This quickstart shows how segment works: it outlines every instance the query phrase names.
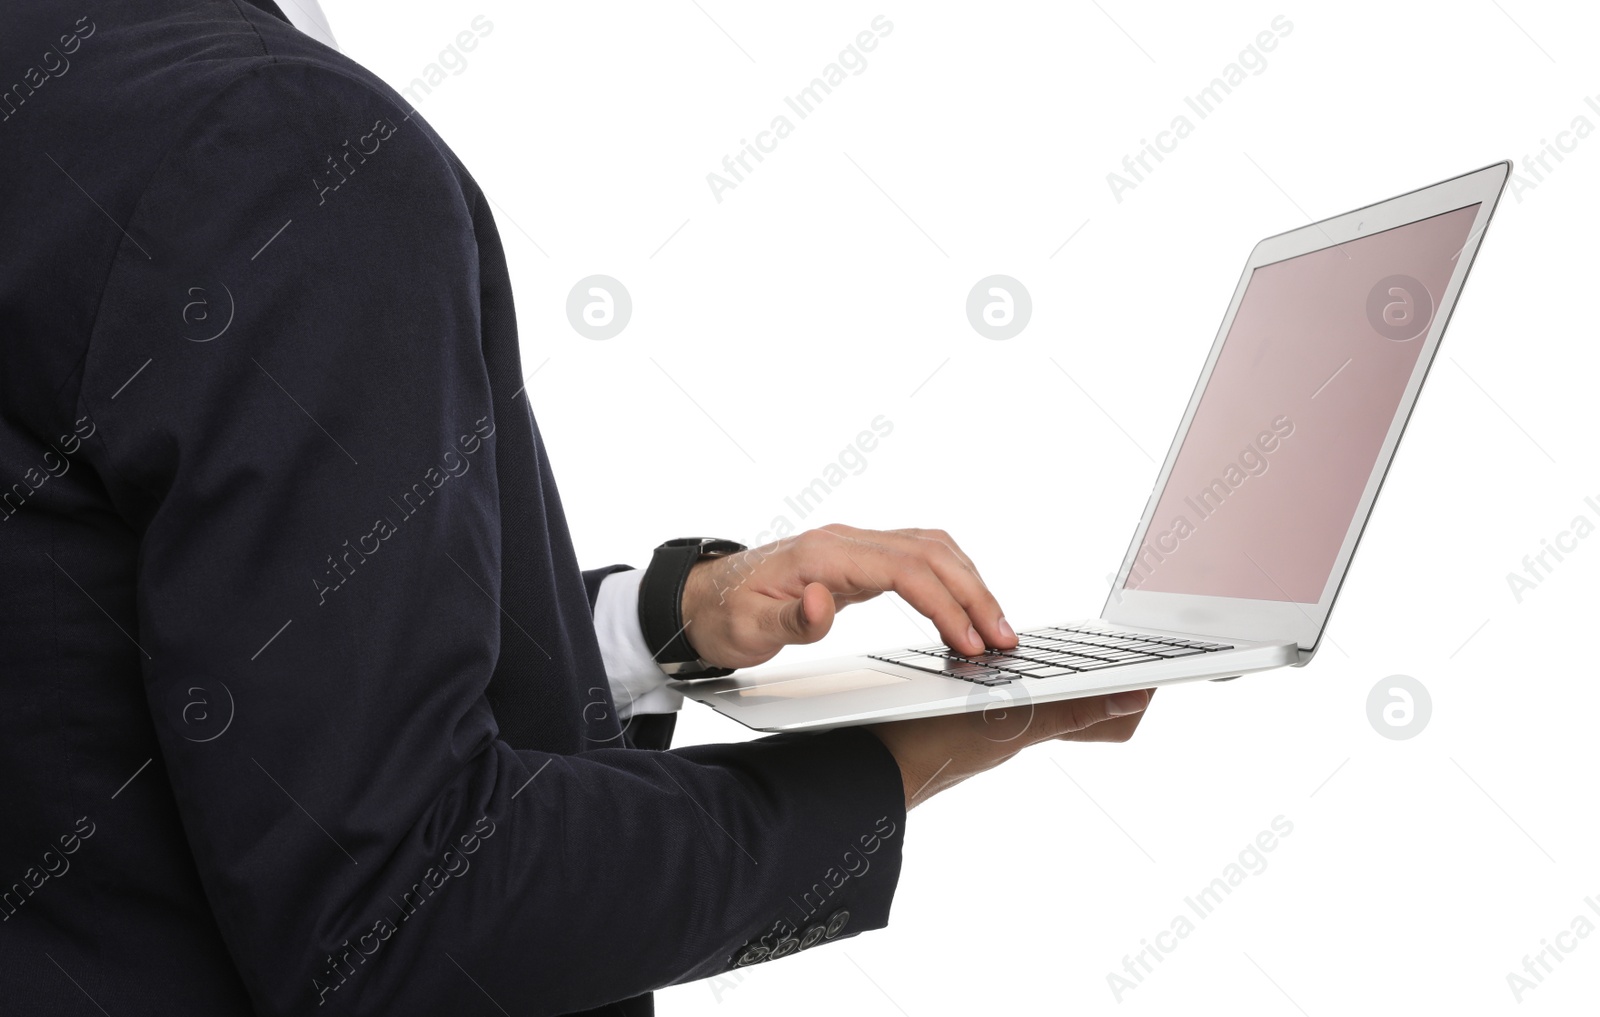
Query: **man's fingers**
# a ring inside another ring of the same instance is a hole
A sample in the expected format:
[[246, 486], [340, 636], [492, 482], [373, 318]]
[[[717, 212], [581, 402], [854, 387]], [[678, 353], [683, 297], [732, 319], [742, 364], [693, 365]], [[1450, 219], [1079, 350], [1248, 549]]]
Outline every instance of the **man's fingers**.
[[1104, 696], [1038, 704], [1034, 719], [1040, 739], [1056, 738], [1085, 741], [1120, 741], [1130, 737], [1144, 711], [1148, 706], [1152, 693], [1148, 690], [1135, 690]]
[[[862, 531], [836, 524], [802, 535], [802, 540], [811, 534], [828, 534], [828, 543], [812, 542], [817, 555], [801, 563], [809, 579], [823, 581], [831, 588], [843, 591], [865, 587], [872, 591], [895, 591], [922, 615], [931, 619], [947, 644], [964, 653], [981, 653], [985, 643], [965, 611], [924, 559], [878, 540], [897, 541], [893, 534]], [[796, 547], [804, 553], [803, 544]]]
[[950, 547], [962, 563], [975, 574], [980, 574], [974, 562], [946, 531], [936, 529], [914, 528], [900, 528], [889, 532], [904, 535], [910, 537], [940, 541]]
[[946, 643], [961, 652], [977, 653], [989, 646], [1008, 648], [1016, 644], [1015, 635], [1002, 617], [1000, 606], [966, 558], [943, 531], [865, 531], [835, 523], [821, 528], [841, 538], [844, 553], [869, 583], [898, 593], [920, 612], [934, 621]]
[[955, 553], [942, 543], [934, 542], [943, 550], [932, 553], [928, 559], [930, 567], [961, 606], [973, 627], [978, 631], [986, 646], [1009, 649], [1017, 645], [1016, 635], [1004, 619], [998, 602], [975, 572], [962, 565]]
[[830, 630], [836, 610], [833, 597], [823, 583], [813, 582], [804, 587], [801, 597], [776, 604], [767, 614], [765, 629], [777, 640], [778, 645], [791, 644], [806, 644], [818, 641]]
[[982, 653], [989, 641], [976, 627], [976, 622], [942, 579], [926, 561], [910, 556], [885, 561], [889, 588], [900, 595], [919, 612], [933, 621], [945, 643], [960, 652], [973, 654]]
[[1111, 719], [1080, 730], [1058, 736], [1058, 740], [1086, 743], [1120, 743], [1128, 741], [1133, 737], [1144, 715], [1144, 712]]

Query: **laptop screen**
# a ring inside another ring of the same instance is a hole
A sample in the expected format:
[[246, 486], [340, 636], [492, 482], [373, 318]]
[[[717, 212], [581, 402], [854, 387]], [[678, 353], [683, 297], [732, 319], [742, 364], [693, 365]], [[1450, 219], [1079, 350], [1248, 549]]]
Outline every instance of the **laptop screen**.
[[1132, 590], [1316, 604], [1320, 601], [1442, 298], [1480, 206], [1472, 205], [1254, 269], [1123, 587]]

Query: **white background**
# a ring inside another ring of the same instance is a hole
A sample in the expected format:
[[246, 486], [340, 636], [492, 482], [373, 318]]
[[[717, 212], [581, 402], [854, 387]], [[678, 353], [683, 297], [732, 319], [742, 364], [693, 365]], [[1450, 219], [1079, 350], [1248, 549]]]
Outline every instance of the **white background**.
[[[513, 273], [530, 387], [584, 564], [642, 563], [662, 538], [704, 533], [754, 540], [875, 416], [895, 430], [804, 524], [946, 527], [971, 551], [1017, 627], [1094, 615], [1132, 531], [1248, 251], [1259, 238], [1492, 162], [1534, 156], [1580, 115], [1597, 127], [1593, 7], [1537, 2], [1138, 5], [1122, 0], [1038, 4], [740, 5], [721, 0], [625, 4], [326, 0], [343, 49], [402, 90], [481, 12], [494, 24], [464, 66], [417, 104], [492, 196]], [[1130, 745], [1042, 747], [915, 810], [890, 929], [657, 997], [662, 1014], [1260, 1013], [1573, 1013], [1600, 993], [1600, 932], [1582, 941], [1519, 1005], [1505, 977], [1600, 899], [1593, 742], [1597, 699], [1593, 645], [1600, 539], [1588, 539], [1518, 604], [1505, 578], [1600, 498], [1593, 443], [1595, 217], [1600, 139], [1569, 140], [1563, 161], [1503, 200], [1330, 625], [1327, 647], [1309, 668], [1163, 691]], [[881, 13], [895, 26], [876, 52], [719, 204], [705, 179]], [[1106, 977], [1159, 932], [1278, 815], [1294, 832], [1119, 1004]], [[633, 295], [634, 319], [616, 339], [583, 339], [566, 321], [567, 290], [594, 272], [617, 277]], [[1030, 325], [1007, 342], [980, 338], [963, 313], [971, 285], [995, 272], [1022, 280], [1035, 305]], [[819, 655], [925, 642], [933, 631], [887, 598], [845, 614]], [[1411, 741], [1381, 738], [1367, 718], [1368, 691], [1391, 674], [1413, 675], [1432, 693], [1432, 721]], [[1204, 121], [1184, 105], [1281, 13], [1294, 29]], [[1196, 127], [1151, 175], [1116, 201], [1106, 175], [1182, 112]], [[750, 736], [692, 703], [679, 721], [679, 744]]]

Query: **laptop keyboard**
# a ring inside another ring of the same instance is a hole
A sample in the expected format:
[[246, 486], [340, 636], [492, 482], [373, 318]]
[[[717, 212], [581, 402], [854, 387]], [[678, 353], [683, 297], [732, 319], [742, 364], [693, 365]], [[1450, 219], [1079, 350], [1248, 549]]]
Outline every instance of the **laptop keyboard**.
[[1020, 633], [1017, 647], [1010, 650], [991, 649], [980, 655], [962, 655], [943, 645], [866, 655], [872, 658], [986, 686], [1001, 685], [1024, 678], [1045, 679], [1232, 649], [1232, 645], [1095, 628], [1065, 626], [1044, 628]]

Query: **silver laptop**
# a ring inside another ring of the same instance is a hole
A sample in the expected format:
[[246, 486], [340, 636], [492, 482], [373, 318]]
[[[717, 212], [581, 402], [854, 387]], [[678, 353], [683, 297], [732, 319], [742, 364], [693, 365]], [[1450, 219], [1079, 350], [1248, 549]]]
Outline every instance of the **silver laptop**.
[[1313, 657], [1352, 556], [1509, 173], [1503, 162], [1260, 241], [1248, 259], [1191, 399], [1099, 618], [1021, 632], [1015, 649], [964, 656], [943, 645], [894, 646], [877, 653], [754, 669], [721, 679], [676, 683], [686, 695], [755, 730], [792, 731], [1014, 707], [1303, 665]]

